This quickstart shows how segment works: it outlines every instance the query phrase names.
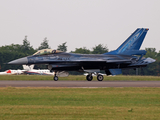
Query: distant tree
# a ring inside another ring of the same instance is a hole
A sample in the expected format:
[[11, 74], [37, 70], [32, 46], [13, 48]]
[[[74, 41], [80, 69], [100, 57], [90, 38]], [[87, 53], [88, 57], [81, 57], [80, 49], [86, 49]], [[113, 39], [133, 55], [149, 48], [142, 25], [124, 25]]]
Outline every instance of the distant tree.
[[24, 55], [30, 55], [34, 53], [35, 51], [31, 45], [30, 47], [30, 43], [27, 39], [27, 37], [26, 35], [23, 41], [23, 45], [21, 46], [22, 50], [20, 50], [24, 53], [26, 54]]
[[93, 48], [92, 54], [101, 54], [109, 52], [108, 51], [108, 50], [107, 46], [102, 46], [104, 45], [100, 44], [94, 47]]
[[46, 48], [50, 49], [50, 47], [48, 43], [47, 37], [46, 36], [41, 44], [42, 45], [38, 47], [38, 50], [44, 49], [48, 49]]
[[92, 52], [90, 50], [85, 47], [81, 48], [76, 48], [76, 50], [72, 53], [77, 53], [86, 54], [90, 54]]
[[25, 53], [23, 53], [21, 45], [16, 44], [18, 45], [16, 45], [12, 44], [9, 46], [10, 45], [0, 47], [0, 59], [1, 71], [4, 71], [8, 69], [22, 69], [22, 66], [16, 65], [11, 65], [3, 64], [8, 62], [9, 62], [9, 61], [24, 57], [26, 56]]
[[156, 60], [160, 61], [160, 51], [157, 53]]
[[27, 40], [27, 36], [26, 35], [24, 41], [23, 39], [23, 44], [21, 45], [17, 44], [13, 44], [0, 47], [0, 60], [1, 70], [3, 71], [9, 69], [22, 69], [22, 66], [20, 65], [9, 65], [3, 63], [6, 63], [13, 60], [24, 57], [30, 55], [31, 55], [36, 52], [33, 48], [34, 47], [30, 46], [30, 42]]
[[30, 46], [30, 42], [27, 40], [27, 36], [26, 35], [23, 41], [23, 46], [27, 46], [25, 47], [29, 46], [28, 47]]
[[157, 56], [156, 48], [145, 48], [145, 49], [147, 52], [145, 56], [146, 57], [156, 58]]
[[67, 42], [63, 43], [61, 44], [63, 45], [59, 45], [57, 49], [58, 50], [65, 52], [67, 51], [67, 47], [66, 44]]

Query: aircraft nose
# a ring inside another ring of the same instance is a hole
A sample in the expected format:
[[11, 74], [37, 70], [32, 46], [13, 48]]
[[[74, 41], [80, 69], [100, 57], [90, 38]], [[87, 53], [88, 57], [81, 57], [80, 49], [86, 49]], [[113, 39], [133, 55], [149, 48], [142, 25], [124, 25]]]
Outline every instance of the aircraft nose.
[[28, 61], [27, 57], [22, 58], [18, 59], [17, 59], [10, 62], [7, 64], [16, 65], [21, 65], [29, 63], [28, 62]]

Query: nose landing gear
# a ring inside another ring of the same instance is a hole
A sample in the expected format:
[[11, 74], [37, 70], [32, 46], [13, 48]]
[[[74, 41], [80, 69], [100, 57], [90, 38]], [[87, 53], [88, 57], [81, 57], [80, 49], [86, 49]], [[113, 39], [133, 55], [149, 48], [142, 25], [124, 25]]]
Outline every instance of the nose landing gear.
[[58, 81], [58, 76], [55, 75], [53, 79], [55, 80], [53, 81]]
[[58, 81], [58, 77], [56, 73], [58, 72], [56, 70], [53, 78], [55, 80], [53, 81]]

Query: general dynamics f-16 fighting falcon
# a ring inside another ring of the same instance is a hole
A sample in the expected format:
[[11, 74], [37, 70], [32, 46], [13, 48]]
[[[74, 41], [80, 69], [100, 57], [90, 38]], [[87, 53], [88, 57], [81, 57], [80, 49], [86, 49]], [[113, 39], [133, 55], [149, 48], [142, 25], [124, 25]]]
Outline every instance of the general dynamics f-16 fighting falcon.
[[100, 70], [104, 70], [107, 75], [115, 75], [120, 74], [122, 73], [122, 69], [129, 68], [135, 68], [144, 67], [151, 63], [155, 62], [155, 60], [151, 58], [145, 58], [142, 56], [146, 54], [146, 50], [139, 50], [148, 30], [150, 29], [143, 28], [139, 28], [134, 31], [134, 33], [121, 45], [115, 50], [107, 53], [101, 54], [84, 54], [66, 53], [61, 51], [49, 49], [46, 49], [40, 50], [34, 54], [33, 55], [22, 58], [10, 62], [7, 64], [16, 64], [20, 65], [27, 64], [25, 65], [38, 64], [47, 64], [50, 71], [55, 72], [54, 79], [56, 81], [58, 80], [58, 76], [69, 75], [68, 72], [64, 72], [67, 71], [74, 71], [85, 72], [89, 73], [86, 77], [87, 80], [90, 81], [94, 78], [93, 77], [92, 75], [96, 73], [98, 82], [103, 80], [103, 76], [104, 75], [100, 74]]

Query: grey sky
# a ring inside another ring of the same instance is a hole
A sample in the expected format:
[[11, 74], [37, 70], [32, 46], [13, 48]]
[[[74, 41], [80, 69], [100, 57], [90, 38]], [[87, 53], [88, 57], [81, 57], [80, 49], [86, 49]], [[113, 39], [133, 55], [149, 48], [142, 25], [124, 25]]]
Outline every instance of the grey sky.
[[159, 51], [160, 49], [160, 0], [0, 0], [0, 46], [9, 45], [13, 43], [16, 44], [22, 44], [25, 35], [27, 35], [30, 42], [33, 47], [37, 48], [46, 36], [49, 41], [50, 48], [56, 49], [58, 45], [67, 42], [68, 52], [76, 50], [74, 48], [86, 47], [90, 49], [96, 45], [103, 44], [108, 46], [109, 50], [113, 50], [117, 48], [136, 28], [140, 27], [149, 28], [148, 34], [147, 34], [142, 46], [141, 49], [148, 47], [152, 47]]

